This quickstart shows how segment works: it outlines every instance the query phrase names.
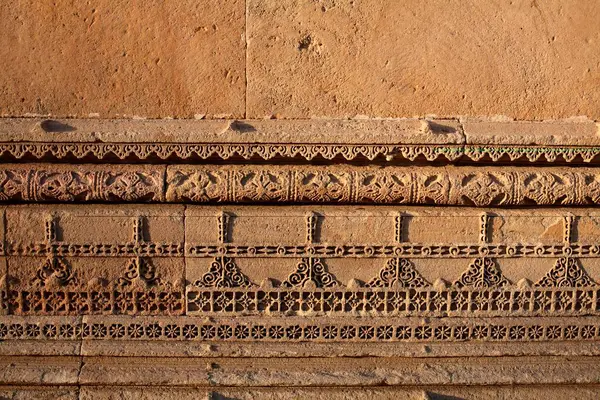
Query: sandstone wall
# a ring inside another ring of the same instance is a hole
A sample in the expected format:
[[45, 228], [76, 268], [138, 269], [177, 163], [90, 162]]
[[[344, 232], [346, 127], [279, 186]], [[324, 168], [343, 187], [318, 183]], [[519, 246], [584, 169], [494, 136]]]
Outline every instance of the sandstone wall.
[[600, 376], [600, 57], [600, 0], [17, 0], [0, 2], [0, 399], [375, 399], [531, 399], [598, 399]]
[[49, 115], [56, 117], [176, 117], [289, 118], [373, 116], [386, 117], [481, 115], [504, 115], [517, 119], [552, 119], [583, 115], [596, 120], [600, 115], [600, 51], [600, 2], [593, 0], [517, 0], [513, 1], [383, 0], [180, 0], [176, 1], [140, 0], [100, 0], [86, 1], [19, 0], [0, 4], [0, 61], [0, 116]]

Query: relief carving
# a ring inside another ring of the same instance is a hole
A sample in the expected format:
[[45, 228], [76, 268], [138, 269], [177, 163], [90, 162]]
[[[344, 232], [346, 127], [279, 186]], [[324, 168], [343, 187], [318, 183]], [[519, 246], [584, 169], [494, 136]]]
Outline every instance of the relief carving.
[[[75, 166], [67, 168], [44, 164], [34, 167], [5, 164], [0, 167], [0, 201], [54, 201], [58, 202], [97, 201], [143, 202], [148, 201], [187, 202], [206, 203], [222, 201], [245, 203], [347, 203], [366, 204], [370, 203], [435, 205], [510, 206], [592, 205], [597, 203], [600, 182], [595, 169], [559, 167], [544, 170], [521, 167], [425, 167], [411, 168], [389, 167], [379, 168], [352, 166], [342, 169], [337, 166], [300, 166], [240, 167], [233, 165], [159, 166], [140, 171], [130, 166]], [[167, 169], [166, 183], [161, 179]]]
[[427, 286], [429, 285], [414, 268], [412, 264], [409, 260], [401, 258], [395, 258], [387, 261], [386, 266], [380, 271], [378, 276], [372, 279], [366, 286], [371, 287], [402, 288], [419, 288]]
[[580, 267], [577, 259], [569, 257], [562, 257], [557, 260], [553, 268], [539, 281], [534, 285], [541, 287], [588, 287], [597, 285], [589, 277], [583, 268]]
[[465, 287], [478, 289], [487, 288], [501, 287], [509, 284], [508, 280], [503, 276], [501, 272], [497, 267], [493, 259], [485, 257], [475, 259], [469, 266], [467, 270], [462, 274], [458, 280], [454, 282], [454, 286], [461, 288]]
[[45, 160], [81, 162], [85, 158], [92, 158], [97, 161], [109, 162], [115, 159], [122, 161], [151, 161], [155, 156], [160, 160], [174, 160], [185, 161], [221, 159], [226, 160], [239, 158], [250, 160], [255, 157], [266, 161], [282, 158], [310, 161], [315, 159], [332, 160], [340, 157], [348, 161], [375, 161], [390, 158], [400, 161], [413, 161], [421, 157], [430, 162], [437, 161], [461, 161], [476, 162], [487, 159], [492, 162], [509, 161], [516, 161], [532, 163], [549, 163], [562, 162], [576, 164], [581, 162], [588, 164], [595, 162], [600, 154], [600, 146], [578, 146], [558, 145], [554, 146], [480, 145], [473, 144], [461, 145], [452, 144], [442, 145], [427, 144], [405, 145], [376, 144], [278, 143], [137, 143], [73, 143], [39, 142], [28, 143], [0, 142], [0, 161], [9, 162], [15, 160], [41, 161]]
[[245, 275], [241, 273], [234, 260], [227, 257], [216, 257], [212, 263], [211, 262], [210, 270], [202, 276], [202, 278], [196, 281], [194, 285], [201, 287], [230, 288], [254, 286]]

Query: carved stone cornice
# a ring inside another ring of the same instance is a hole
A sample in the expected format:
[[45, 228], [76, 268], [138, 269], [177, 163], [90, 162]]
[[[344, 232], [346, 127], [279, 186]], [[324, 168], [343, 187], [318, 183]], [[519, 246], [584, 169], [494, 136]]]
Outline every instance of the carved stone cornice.
[[220, 120], [205, 121], [173, 120], [119, 120], [82, 119], [60, 120], [18, 119], [0, 119], [0, 161], [13, 162], [67, 161], [72, 162], [135, 162], [156, 163], [164, 162], [259, 161], [282, 161], [307, 162], [311, 161], [401, 163], [409, 162], [488, 163], [597, 164], [600, 160], [600, 139], [597, 125], [592, 121], [504, 122], [473, 120], [421, 120], [417, 119], [377, 120]]

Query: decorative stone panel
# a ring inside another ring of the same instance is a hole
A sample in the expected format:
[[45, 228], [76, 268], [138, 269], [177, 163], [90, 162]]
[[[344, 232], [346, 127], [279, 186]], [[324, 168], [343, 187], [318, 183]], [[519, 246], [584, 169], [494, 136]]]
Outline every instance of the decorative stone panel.
[[[547, 385], [585, 398], [596, 387], [600, 334], [600, 214], [598, 210], [596, 125], [585, 123], [491, 124], [445, 120], [316, 122], [270, 121], [175, 122], [2, 120], [6, 140], [0, 144], [0, 334], [1, 393], [33, 393], [72, 396], [83, 398], [136, 395], [142, 386], [149, 397], [169, 394], [243, 397], [241, 389], [268, 398], [313, 395], [318, 388], [334, 399], [343, 387], [360, 397], [367, 391], [383, 396], [481, 395], [526, 397], [529, 389]], [[516, 128], [531, 136], [527, 143], [511, 138]], [[320, 127], [333, 133], [330, 142], [315, 133]], [[582, 135], [569, 143], [569, 129]], [[126, 132], [145, 132], [145, 139]], [[277, 142], [277, 133], [290, 140]]]

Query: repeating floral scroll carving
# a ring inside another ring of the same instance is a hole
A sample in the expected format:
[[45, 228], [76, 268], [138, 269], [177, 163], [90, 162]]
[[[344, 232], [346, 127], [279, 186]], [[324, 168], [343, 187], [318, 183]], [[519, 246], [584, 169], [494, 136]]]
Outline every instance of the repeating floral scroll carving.
[[572, 188], [576, 188], [575, 175], [568, 173], [557, 174], [551, 172], [547, 173], [543, 172], [529, 173], [524, 174], [523, 187], [522, 191], [525, 197], [534, 203], [540, 205], [569, 204], [576, 204], [576, 193]]
[[303, 258], [298, 264], [295, 272], [292, 273], [281, 285], [285, 287], [297, 287], [301, 288], [313, 285], [319, 288], [328, 288], [336, 286], [337, 282], [334, 276], [328, 272], [322, 260], [318, 258], [308, 257], [310, 258]]
[[554, 266], [543, 278], [538, 281], [535, 285], [541, 287], [586, 287], [593, 286], [595, 283], [590, 278], [584, 269], [579, 264], [576, 259], [569, 257], [562, 257], [557, 260]]
[[473, 173], [462, 177], [460, 184], [457, 188], [466, 202], [471, 202], [477, 206], [485, 206], [495, 204], [509, 204], [511, 198], [512, 184], [510, 175], [502, 174], [504, 173], [494, 174], [487, 173]]
[[227, 201], [228, 186], [227, 181], [227, 172], [223, 171], [209, 171], [200, 169], [191, 173], [185, 173], [182, 171], [174, 171], [168, 176], [166, 197], [171, 198], [177, 198], [182, 200], [196, 202]]
[[358, 185], [359, 189], [356, 197], [359, 202], [367, 199], [377, 203], [411, 203], [414, 201], [413, 196], [413, 178], [410, 172], [403, 174], [382, 175], [375, 173], [361, 173], [358, 177]]
[[[163, 200], [162, 173], [158, 171], [154, 172], [145, 173], [134, 171], [126, 171], [128, 172], [112, 173], [103, 172], [99, 176], [98, 183], [95, 183], [95, 189], [91, 191], [90, 195], [94, 199], [98, 198], [106, 201], [117, 200], [131, 202], [149, 200]], [[96, 188], [100, 185], [100, 189]]]
[[396, 160], [404, 160], [413, 161], [420, 158], [430, 161], [467, 161], [476, 162], [486, 159], [492, 162], [515, 161], [534, 163], [552, 163], [559, 161], [575, 164], [582, 162], [586, 164], [597, 162], [600, 155], [600, 146], [545, 146], [483, 145], [405, 145], [367, 144], [259, 143], [106, 143], [46, 142], [26, 143], [4, 142], [0, 144], [0, 160], [5, 162], [15, 160], [41, 161], [48, 159], [60, 161], [65, 160], [74, 162], [88, 158], [100, 161], [109, 162], [113, 160], [126, 161], [176, 160], [180, 161], [193, 160], [227, 160], [240, 158], [247, 160], [254, 158], [269, 160], [284, 158], [308, 161], [316, 159], [331, 160], [341, 157], [347, 161], [384, 159], [391, 156]]
[[164, 173], [161, 169], [143, 168], [141, 172], [136, 167], [114, 166], [105, 166], [101, 167], [80, 165], [69, 167], [48, 165], [32, 167], [25, 165], [2, 165], [0, 169], [0, 201], [36, 201], [40, 202], [49, 201], [65, 202], [102, 201], [121, 201], [125, 202], [146, 201], [164, 201], [164, 193], [163, 180]]
[[[318, 203], [474, 205], [479, 207], [531, 205], [570, 205], [599, 204], [600, 180], [595, 169], [554, 167], [550, 170], [521, 167], [422, 167], [402, 168], [393, 166], [380, 168], [357, 166], [307, 166], [299, 165], [277, 166], [252, 166], [220, 165], [149, 167], [137, 170], [132, 166], [111, 165], [95, 166], [78, 165], [67, 167], [41, 164], [35, 167], [7, 164], [0, 166], [0, 201], [46, 201], [67, 202], [90, 201], [118, 201], [127, 202], [146, 201], [189, 202], [206, 203], [223, 201], [246, 203]], [[167, 181], [163, 182], [164, 168], [167, 168]]]
[[330, 172], [326, 170], [320, 170], [316, 169], [313, 171], [298, 171], [296, 175], [296, 180], [294, 186], [290, 192], [296, 193], [296, 197], [297, 201], [306, 201], [318, 203], [322, 202], [326, 203], [331, 202], [346, 202], [350, 201], [350, 190], [352, 183], [352, 179], [351, 174], [344, 172]]
[[418, 288], [427, 286], [428, 284], [416, 270], [409, 260], [401, 258], [394, 258], [389, 260], [384, 268], [382, 268], [377, 277], [374, 278], [365, 286], [370, 287], [383, 287], [394, 288], [398, 287], [403, 288]]
[[237, 198], [241, 201], [267, 202], [281, 200], [285, 201], [288, 197], [290, 185], [290, 178], [288, 173], [274, 173], [264, 170], [262, 171], [236, 171], [234, 174], [234, 180], [232, 185]]
[[204, 197], [203, 189], [195, 189], [194, 185], [180, 184], [196, 176], [198, 168], [187, 166], [172, 166], [168, 170], [167, 202], [224, 200], [236, 202], [271, 203], [352, 203], [467, 205], [480, 207], [528, 205], [564, 205], [597, 204], [600, 191], [600, 180], [596, 179], [597, 171], [590, 169], [556, 167], [549, 171], [529, 168], [498, 167], [414, 167], [410, 168], [388, 167], [381, 168], [350, 166], [342, 169], [337, 166], [305, 166], [292, 165], [288, 166], [251, 167], [221, 166], [200, 167], [201, 171], [217, 171], [230, 174], [232, 178], [226, 180], [220, 190], [221, 196]]
[[469, 288], [490, 288], [501, 287], [509, 284], [509, 282], [502, 274], [496, 265], [493, 259], [485, 257], [474, 259], [467, 269], [454, 284], [455, 286], [460, 288], [464, 287]]
[[7, 201], [21, 198], [23, 197], [22, 192], [27, 187], [28, 177], [27, 171], [23, 170], [0, 170], [0, 200]]
[[249, 287], [253, 286], [249, 279], [241, 272], [233, 260], [227, 257], [217, 257], [211, 264], [209, 271], [203, 275], [200, 279], [195, 282], [195, 286], [204, 287], [231, 288], [238, 287]]

